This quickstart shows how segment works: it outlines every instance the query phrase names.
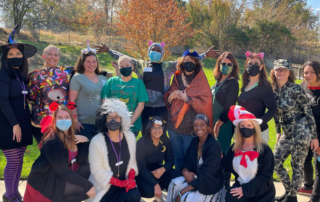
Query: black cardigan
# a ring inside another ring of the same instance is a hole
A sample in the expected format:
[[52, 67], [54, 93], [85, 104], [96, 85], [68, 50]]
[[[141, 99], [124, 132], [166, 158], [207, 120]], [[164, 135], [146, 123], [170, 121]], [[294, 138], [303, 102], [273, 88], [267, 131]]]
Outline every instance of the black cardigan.
[[[41, 153], [37, 160], [35, 161], [33, 165], [27, 181], [29, 185], [49, 199], [54, 202], [61, 202], [63, 198], [63, 194], [65, 190], [66, 181], [70, 183], [78, 185], [83, 187], [86, 193], [93, 187], [93, 184], [83, 177], [70, 169], [68, 164], [69, 158], [69, 151], [65, 148], [63, 143], [59, 137], [55, 136], [45, 142], [40, 151]], [[88, 156], [88, 146], [89, 142], [78, 144], [78, 154], [76, 158], [76, 162], [80, 165], [85, 164]]]
[[[263, 145], [263, 152], [259, 154], [259, 156], [257, 160], [258, 164], [258, 170], [256, 176], [252, 180], [247, 183], [241, 185], [243, 192], [244, 196], [249, 197], [253, 197], [261, 195], [270, 190], [274, 189], [273, 179], [274, 163], [274, 156], [272, 151], [270, 147], [264, 144]], [[222, 164], [223, 170], [227, 172], [232, 172], [235, 177], [236, 183], [240, 184], [237, 179], [238, 179], [239, 175], [234, 171], [233, 166], [234, 151], [232, 151], [233, 147], [233, 145], [232, 145], [229, 150], [227, 155], [223, 154]]]
[[182, 163], [180, 167], [182, 171], [186, 167], [190, 172], [194, 172], [197, 176], [197, 179], [195, 179], [189, 184], [194, 188], [195, 192], [197, 190], [202, 194], [207, 195], [211, 195], [216, 193], [220, 191], [223, 187], [223, 183], [224, 179], [221, 167], [221, 148], [219, 142], [212, 136], [214, 135], [209, 134], [203, 146], [202, 151], [202, 156], [203, 162], [201, 166], [199, 167], [198, 172], [196, 171], [197, 161], [199, 137], [195, 137], [192, 141], [186, 153], [185, 158]]
[[[137, 163], [139, 171], [139, 175], [145, 179], [148, 183], [154, 186], [159, 183], [157, 180], [150, 172], [161, 167], [165, 168], [167, 172], [173, 169], [174, 161], [172, 146], [170, 140], [166, 137], [166, 130], [163, 134], [161, 140], [163, 144], [159, 143], [157, 147], [154, 145], [149, 132], [147, 132], [146, 136], [140, 138], [137, 143], [136, 155]], [[166, 148], [163, 153], [164, 147]], [[164, 160], [164, 165], [163, 163]]]

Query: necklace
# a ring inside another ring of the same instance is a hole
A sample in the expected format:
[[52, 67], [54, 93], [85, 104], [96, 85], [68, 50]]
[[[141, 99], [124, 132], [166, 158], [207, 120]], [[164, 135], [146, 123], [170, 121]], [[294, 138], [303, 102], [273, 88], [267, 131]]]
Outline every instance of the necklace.
[[119, 170], [120, 165], [123, 164], [123, 161], [121, 161], [121, 136], [119, 131], [119, 142], [120, 148], [119, 155], [118, 155], [111, 139], [108, 133], [107, 134], [108, 137], [115, 153], [116, 154], [117, 162], [115, 165], [118, 167], [118, 171], [117, 178], [118, 178], [120, 177]]
[[26, 101], [25, 103], [26, 99], [26, 94], [28, 94], [28, 90], [27, 92], [26, 89], [25, 85], [23, 81], [21, 82], [19, 78], [18, 77], [17, 75], [16, 77], [22, 88], [22, 93], [24, 96], [24, 110], [26, 106]]

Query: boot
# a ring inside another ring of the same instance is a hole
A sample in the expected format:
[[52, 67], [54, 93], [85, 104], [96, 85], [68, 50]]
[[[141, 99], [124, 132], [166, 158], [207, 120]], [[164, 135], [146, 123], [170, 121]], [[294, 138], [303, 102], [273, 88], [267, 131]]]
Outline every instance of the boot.
[[282, 201], [285, 202], [298, 202], [297, 197], [298, 196], [286, 196], [286, 198]]
[[275, 196], [275, 201], [279, 201], [280, 202], [284, 201], [284, 200], [288, 194], [290, 192], [286, 191], [285, 192], [283, 195], [276, 197]]

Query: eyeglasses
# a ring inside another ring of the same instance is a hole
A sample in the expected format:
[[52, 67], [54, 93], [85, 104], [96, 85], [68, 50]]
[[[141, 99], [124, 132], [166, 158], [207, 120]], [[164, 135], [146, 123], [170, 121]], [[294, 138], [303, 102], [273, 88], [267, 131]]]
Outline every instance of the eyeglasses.
[[154, 131], [159, 130], [163, 130], [163, 127], [151, 127], [151, 130]]
[[220, 63], [220, 65], [225, 66], [232, 67], [233, 65], [233, 63]]
[[119, 122], [120, 120], [121, 122], [121, 117], [120, 116], [110, 117], [112, 116], [107, 116], [107, 122], [114, 120]]
[[253, 63], [249, 62], [248, 65], [252, 65], [261, 66], [261, 64], [259, 63]]

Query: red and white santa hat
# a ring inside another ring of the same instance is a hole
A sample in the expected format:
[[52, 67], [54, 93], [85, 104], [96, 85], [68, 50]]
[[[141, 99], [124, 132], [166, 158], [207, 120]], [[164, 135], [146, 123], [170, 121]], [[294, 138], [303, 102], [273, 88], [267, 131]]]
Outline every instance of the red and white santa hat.
[[255, 121], [260, 124], [264, 121], [261, 119], [257, 119], [253, 114], [249, 112], [244, 108], [240, 106], [236, 105], [232, 106], [231, 107], [228, 114], [229, 119], [232, 121], [235, 126], [237, 126], [239, 122], [246, 120], [251, 120]]

